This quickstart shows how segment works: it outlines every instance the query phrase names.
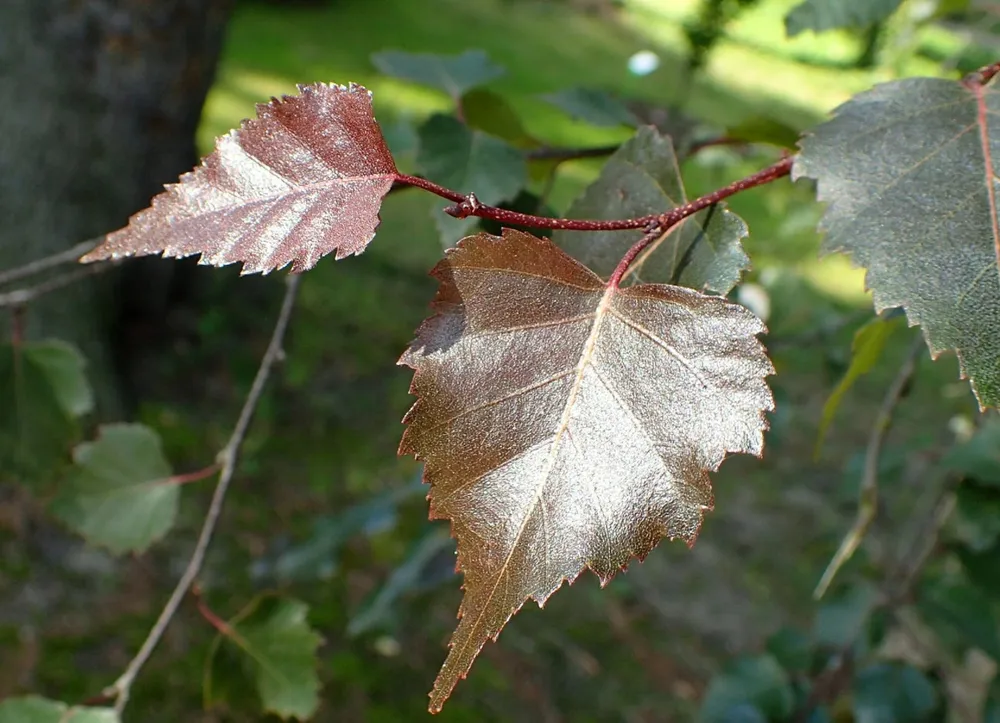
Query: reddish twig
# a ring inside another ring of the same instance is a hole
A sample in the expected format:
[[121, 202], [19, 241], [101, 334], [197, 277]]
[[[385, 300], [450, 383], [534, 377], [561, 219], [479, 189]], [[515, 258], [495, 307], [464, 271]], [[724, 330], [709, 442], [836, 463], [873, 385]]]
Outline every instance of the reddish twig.
[[421, 177], [403, 174], [399, 174], [395, 179], [395, 183], [409, 185], [423, 189], [455, 203], [459, 203], [466, 200], [467, 196], [463, 194], [453, 191]]
[[986, 84], [1000, 72], [1000, 61], [981, 68], [965, 76], [962, 81], [967, 87], [982, 86]]
[[230, 625], [212, 610], [207, 604], [201, 594], [200, 586], [194, 584], [191, 589], [192, 596], [195, 597], [198, 611], [205, 620], [222, 635], [231, 638], [236, 638], [235, 632]]
[[645, 235], [626, 252], [608, 281], [608, 286], [617, 287], [627, 272], [629, 267], [642, 252], [648, 246], [680, 221], [741, 191], [771, 182], [789, 174], [794, 160], [793, 156], [786, 156], [776, 163], [752, 175], [737, 181], [659, 216], [643, 218], [646, 231]]
[[[396, 182], [421, 188], [453, 202], [457, 205], [444, 209], [447, 214], [459, 219], [475, 216], [505, 224], [535, 228], [583, 231], [607, 231], [643, 229], [651, 236], [653, 231], [658, 229], [660, 235], [685, 218], [743, 190], [767, 183], [789, 174], [794, 157], [788, 156], [759, 172], [663, 214], [655, 214], [626, 219], [581, 219], [553, 218], [521, 213], [480, 203], [474, 194], [464, 195], [423, 178], [401, 174], [396, 178]], [[628, 252], [613, 276], [617, 286], [628, 266], [642, 250], [659, 236], [649, 238], [645, 237]]]
[[161, 481], [165, 484], [174, 485], [180, 485], [187, 484], [203, 480], [215, 474], [220, 471], [220, 465], [216, 463], [202, 469], [189, 473], [178, 475], [174, 475]]

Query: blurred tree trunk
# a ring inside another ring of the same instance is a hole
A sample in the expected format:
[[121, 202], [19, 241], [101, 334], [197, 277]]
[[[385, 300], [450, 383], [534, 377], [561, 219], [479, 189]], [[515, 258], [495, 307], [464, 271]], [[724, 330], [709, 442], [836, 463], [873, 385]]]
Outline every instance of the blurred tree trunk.
[[[131, 214], [147, 205], [151, 197], [197, 162], [194, 137], [204, 99], [212, 81], [232, 0], [0, 0], [0, 259], [0, 269], [16, 267], [123, 226]], [[104, 413], [120, 412], [120, 396], [109, 343], [109, 323], [120, 314], [119, 305], [142, 303], [155, 308], [175, 268], [171, 263], [130, 265], [127, 277], [112, 272], [34, 301], [25, 312], [25, 333], [28, 338], [59, 337], [76, 343], [85, 353]], [[0, 333], [9, 334], [9, 315], [0, 315]]]

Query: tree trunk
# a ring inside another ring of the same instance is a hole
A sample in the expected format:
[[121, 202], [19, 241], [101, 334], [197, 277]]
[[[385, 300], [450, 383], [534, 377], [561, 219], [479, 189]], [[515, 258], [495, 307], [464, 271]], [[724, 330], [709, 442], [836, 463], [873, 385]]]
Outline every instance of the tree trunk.
[[[206, 93], [211, 84], [232, 0], [1, 0], [0, 11], [0, 270], [13, 268], [123, 226], [131, 214], [148, 205], [151, 197], [197, 162], [194, 135]], [[175, 266], [157, 263], [130, 265], [128, 278], [115, 274], [80, 283], [32, 302], [24, 312], [24, 333], [27, 338], [58, 337], [75, 343], [84, 351], [104, 416], [122, 411], [108, 338], [109, 322], [119, 315], [118, 304], [147, 303], [155, 307]], [[10, 334], [9, 316], [0, 318], [0, 333]], [[110, 293], [126, 279], [125, 293]], [[132, 298], [128, 288], [143, 290], [143, 296]]]

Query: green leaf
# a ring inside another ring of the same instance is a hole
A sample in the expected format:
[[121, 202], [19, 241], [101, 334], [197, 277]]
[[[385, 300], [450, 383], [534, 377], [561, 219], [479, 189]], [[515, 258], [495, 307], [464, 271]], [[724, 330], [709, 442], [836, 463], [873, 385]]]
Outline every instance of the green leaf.
[[794, 36], [806, 30], [817, 32], [840, 28], [862, 28], [884, 20], [894, 13], [901, 4], [903, 0], [806, 0], [790, 10], [785, 19], [786, 31], [789, 36]]
[[44, 369], [58, 401], [66, 413], [73, 417], [80, 417], [92, 411], [94, 404], [94, 395], [85, 373], [86, 361], [83, 356], [75, 346], [60, 340], [51, 340], [25, 345], [34, 362]]
[[538, 144], [524, 127], [519, 116], [503, 97], [491, 91], [483, 89], [475, 89], [462, 96], [461, 105], [465, 122], [469, 127], [503, 139], [519, 147], [529, 147]]
[[724, 720], [728, 723], [768, 723], [768, 719], [764, 713], [757, 707], [747, 703], [741, 703], [727, 710], [724, 716]]
[[[721, 204], [688, 218], [655, 244], [647, 254], [636, 261], [629, 276], [637, 282], [670, 283], [726, 295], [750, 264], [739, 240], [748, 234], [745, 223]], [[687, 202], [671, 140], [650, 127], [643, 127], [610, 157], [597, 180], [572, 205], [568, 213], [571, 218], [613, 219], [663, 213]], [[610, 275], [626, 251], [642, 234], [635, 231], [589, 232], [557, 231], [552, 240], [569, 254], [603, 277]]]
[[986, 488], [967, 482], [959, 488], [956, 497], [956, 535], [971, 551], [982, 552], [994, 546], [1000, 538], [1000, 494], [996, 489]]
[[398, 506], [410, 498], [425, 493], [425, 485], [418, 481], [348, 508], [339, 514], [318, 517], [314, 520], [311, 533], [300, 543], [283, 550], [279, 555], [254, 565], [253, 576], [259, 581], [273, 581], [283, 584], [331, 579], [337, 568], [337, 559], [344, 544], [354, 537], [360, 535], [371, 536], [392, 528], [396, 523]]
[[1000, 418], [987, 418], [969, 441], [954, 448], [941, 460], [942, 468], [958, 472], [981, 484], [1000, 487]]
[[591, 88], [573, 88], [542, 95], [542, 99], [562, 110], [573, 118], [595, 126], [612, 127], [625, 125], [630, 126], [639, 126], [638, 120], [626, 104], [605, 91]]
[[880, 317], [875, 317], [858, 329], [854, 336], [851, 349], [852, 355], [850, 365], [842, 378], [825, 403], [822, 411], [814, 454], [819, 457], [824, 439], [835, 415], [845, 395], [859, 378], [872, 370], [882, 356], [887, 341], [900, 324], [897, 319], [887, 319]]
[[446, 214], [439, 208], [432, 209], [434, 223], [438, 232], [442, 247], [446, 250], [453, 247], [462, 239], [468, 236], [474, 235], [479, 227], [480, 219], [473, 217], [462, 219], [456, 219]]
[[174, 524], [178, 505], [179, 487], [171, 481], [171, 467], [164, 457], [160, 440], [155, 431], [139, 424], [116, 424], [102, 427], [97, 441], [84, 443], [74, 449], [75, 468], [70, 478], [64, 483], [52, 505], [53, 514], [92, 544], [106, 547], [114, 553], [141, 552], [165, 535]]
[[0, 476], [12, 475], [26, 482], [37, 482], [64, 460], [76, 433], [73, 412], [83, 409], [87, 400], [93, 400], [82, 372], [82, 360], [72, 348], [58, 341], [0, 345], [0, 400], [4, 400], [0, 407]]
[[503, 67], [492, 62], [485, 51], [479, 50], [468, 50], [458, 55], [451, 56], [428, 53], [411, 53], [393, 50], [373, 54], [371, 58], [375, 67], [384, 74], [443, 90], [452, 97], [457, 99], [470, 89], [487, 83], [503, 75], [505, 71]]
[[[265, 709], [282, 717], [310, 718], [318, 708], [320, 683], [317, 672], [318, 661], [316, 651], [323, 639], [307, 624], [308, 606], [296, 600], [266, 595], [257, 598], [241, 613], [229, 623], [229, 630], [224, 639], [233, 644], [244, 654], [242, 660], [255, 679], [258, 693]], [[206, 697], [210, 700], [214, 699], [211, 693], [219, 642], [218, 638], [209, 654], [206, 677]]]
[[119, 717], [112, 708], [68, 706], [63, 703], [35, 696], [27, 696], [16, 698], [9, 698], [0, 703], [0, 723], [119, 723]]
[[786, 671], [795, 672], [807, 672], [812, 665], [814, 656], [813, 641], [806, 635], [797, 629], [789, 627], [784, 627], [769, 637], [766, 644], [766, 649]]
[[347, 628], [348, 635], [356, 636], [383, 625], [389, 618], [398, 600], [413, 590], [419, 588], [426, 575], [426, 569], [430, 562], [445, 550], [454, 549], [454, 544], [447, 532], [436, 526], [414, 544], [402, 564], [396, 568], [375, 595], [350, 621]]
[[501, 139], [470, 128], [451, 116], [438, 114], [430, 117], [419, 130], [420, 146], [417, 161], [419, 169], [428, 179], [462, 193], [474, 193], [480, 202], [490, 205], [515, 197], [527, 181], [527, 168], [521, 152]]
[[982, 719], [983, 723], [1000, 723], [1000, 674], [993, 679], [987, 698], [984, 704]]
[[842, 648], [859, 640], [878, 598], [878, 592], [875, 587], [867, 583], [860, 583], [849, 587], [833, 595], [827, 596], [817, 611], [813, 626], [813, 637], [817, 644], [833, 648]]
[[853, 715], [856, 723], [917, 723], [928, 722], [937, 711], [940, 704], [939, 693], [929, 679], [920, 671], [910, 666], [894, 663], [880, 663], [861, 670], [855, 678], [853, 689]]
[[971, 583], [993, 599], [1000, 599], [1000, 575], [996, 575], [1000, 567], [1000, 542], [989, 549], [978, 553], [963, 546], [958, 547], [955, 551], [965, 571], [965, 575]]
[[880, 85], [840, 106], [833, 120], [821, 125], [803, 139], [792, 176], [818, 179], [818, 199], [830, 203], [821, 226], [827, 233], [823, 246], [826, 252], [845, 251], [867, 270], [866, 283], [873, 289], [875, 310], [903, 307], [911, 324], [921, 324], [933, 357], [948, 349], [957, 350], [963, 377], [968, 376], [981, 407], [1000, 405], [1000, 275], [997, 268], [1000, 239], [996, 235], [997, 210], [994, 189], [1000, 168], [1000, 135], [991, 136], [984, 119], [1000, 114], [998, 79], [979, 89], [944, 79], [914, 78]]
[[954, 649], [963, 652], [971, 647], [980, 649], [995, 660], [1000, 661], [1000, 633], [990, 598], [979, 588], [962, 580], [930, 579], [922, 583], [917, 603], [917, 608], [924, 622], [934, 630], [945, 644]]
[[754, 657], [742, 657], [732, 662], [711, 680], [702, 703], [698, 719], [704, 723], [729, 723], [734, 708], [743, 705], [759, 709], [770, 720], [785, 720], [792, 714], [794, 701], [793, 693], [787, 673], [771, 655], [763, 655]]
[[688, 154], [699, 135], [703, 135], [707, 128], [704, 122], [676, 107], [656, 105], [642, 100], [630, 99], [624, 103], [635, 119], [635, 124], [639, 126], [653, 125], [663, 135], [670, 137], [677, 155], [683, 158]]
[[797, 129], [780, 121], [763, 116], [753, 116], [727, 128], [725, 134], [729, 138], [750, 143], [764, 143], [786, 148], [794, 148], [802, 133]]

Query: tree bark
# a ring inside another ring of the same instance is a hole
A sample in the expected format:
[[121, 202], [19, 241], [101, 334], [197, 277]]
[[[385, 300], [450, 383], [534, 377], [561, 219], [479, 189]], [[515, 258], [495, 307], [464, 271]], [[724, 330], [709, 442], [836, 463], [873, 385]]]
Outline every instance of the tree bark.
[[[194, 138], [204, 100], [212, 79], [233, 0], [1, 0], [0, 11], [0, 269], [13, 268], [123, 226], [131, 214], [148, 205], [151, 197], [197, 162]], [[117, 304], [141, 303], [155, 308], [173, 268], [171, 264], [130, 265], [128, 277], [97, 278], [33, 301], [24, 312], [25, 338], [58, 337], [75, 343], [84, 351], [104, 414], [120, 412], [117, 384], [109, 343], [109, 323], [120, 314]], [[9, 317], [0, 318], [0, 333], [9, 334]], [[129, 289], [142, 289], [141, 296], [128, 293]]]

